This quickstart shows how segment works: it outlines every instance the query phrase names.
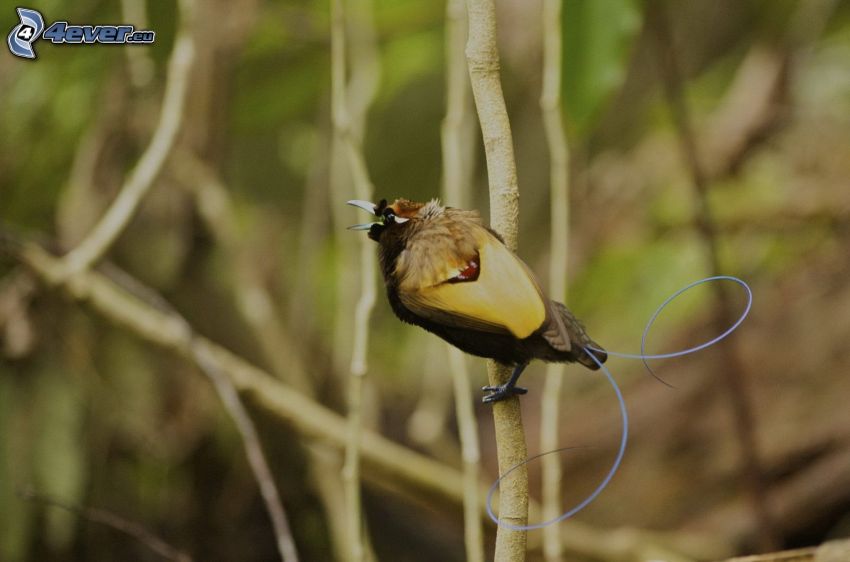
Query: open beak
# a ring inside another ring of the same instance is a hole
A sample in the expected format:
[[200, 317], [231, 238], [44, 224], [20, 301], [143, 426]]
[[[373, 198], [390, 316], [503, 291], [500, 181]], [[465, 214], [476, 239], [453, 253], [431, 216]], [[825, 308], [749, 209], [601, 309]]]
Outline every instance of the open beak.
[[[373, 215], [375, 215], [376, 204], [362, 200], [348, 200], [347, 204], [357, 207]], [[347, 227], [350, 230], [368, 230], [375, 224], [381, 224], [377, 222], [358, 224]]]
[[353, 225], [347, 227], [348, 230], [361, 231], [366, 230], [370, 230], [372, 226], [376, 224], [381, 224], [377, 222], [371, 223], [365, 223]]
[[347, 204], [357, 207], [371, 214], [375, 215], [376, 205], [370, 202], [362, 200], [349, 200]]

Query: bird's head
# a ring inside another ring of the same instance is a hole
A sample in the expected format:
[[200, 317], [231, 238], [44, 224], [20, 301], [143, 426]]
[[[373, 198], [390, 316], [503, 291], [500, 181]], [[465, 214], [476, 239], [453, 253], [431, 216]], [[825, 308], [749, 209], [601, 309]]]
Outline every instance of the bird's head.
[[396, 199], [392, 204], [388, 204], [386, 199], [383, 199], [377, 204], [361, 200], [351, 200], [346, 203], [364, 210], [376, 216], [378, 220], [368, 223], [359, 224], [347, 227], [351, 230], [368, 230], [368, 238], [378, 242], [385, 231], [390, 232], [397, 232], [410, 226], [410, 221], [415, 221], [419, 219], [420, 212], [426, 204], [403, 199]]

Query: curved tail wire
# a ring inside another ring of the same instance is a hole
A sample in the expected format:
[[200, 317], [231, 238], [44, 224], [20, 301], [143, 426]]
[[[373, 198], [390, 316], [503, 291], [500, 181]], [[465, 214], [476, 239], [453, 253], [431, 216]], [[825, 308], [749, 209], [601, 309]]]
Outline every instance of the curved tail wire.
[[[732, 276], [721, 275], [706, 278], [696, 281], [675, 292], [658, 307], [647, 322], [641, 338], [641, 353], [623, 353], [597, 349], [588, 345], [582, 348], [585, 352], [599, 367], [614, 390], [618, 403], [622, 422], [621, 439], [616, 457], [611, 467], [601, 482], [586, 498], [570, 509], [559, 516], [543, 522], [527, 525], [515, 525], [501, 520], [496, 516], [492, 507], [492, 499], [502, 480], [520, 467], [546, 455], [560, 452], [574, 447], [568, 447], [538, 454], [510, 468], [491, 485], [486, 498], [486, 509], [489, 516], [497, 525], [512, 530], [525, 531], [539, 529], [565, 520], [575, 515], [596, 499], [607, 486], [620, 466], [624, 455], [628, 439], [629, 420], [624, 398], [610, 371], [591, 351], [604, 352], [611, 356], [634, 359], [641, 359], [650, 373], [658, 379], [647, 362], [650, 359], [660, 359], [678, 357], [694, 353], [718, 343], [735, 331], [748, 315], [752, 307], [753, 299], [752, 290], [745, 281]], [[660, 314], [674, 299], [690, 289], [705, 283], [724, 280], [735, 282], [743, 287], [747, 295], [747, 303], [743, 312], [733, 325], [717, 337], [698, 345], [679, 351], [660, 354], [645, 354], [646, 341], [649, 331]]]

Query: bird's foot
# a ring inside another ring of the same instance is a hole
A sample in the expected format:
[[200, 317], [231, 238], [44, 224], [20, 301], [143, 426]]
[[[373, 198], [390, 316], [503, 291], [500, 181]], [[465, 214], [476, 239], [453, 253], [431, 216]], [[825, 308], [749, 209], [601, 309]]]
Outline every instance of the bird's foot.
[[504, 400], [512, 396], [517, 395], [525, 394], [529, 391], [524, 387], [512, 386], [505, 384], [498, 386], [486, 386], [482, 387], [482, 390], [490, 393], [482, 398], [482, 403], [493, 403]]

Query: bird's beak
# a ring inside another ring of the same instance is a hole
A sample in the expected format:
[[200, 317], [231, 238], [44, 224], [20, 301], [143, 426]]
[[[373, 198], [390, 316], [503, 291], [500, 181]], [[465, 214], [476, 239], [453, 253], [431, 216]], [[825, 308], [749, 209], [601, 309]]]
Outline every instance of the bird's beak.
[[376, 214], [376, 205], [370, 202], [362, 200], [349, 200], [347, 204], [357, 207], [371, 214]]
[[372, 226], [376, 224], [381, 224], [377, 222], [372, 222], [374, 223], [368, 223], [358, 224], [347, 227], [348, 230], [353, 230], [357, 231], [370, 230]]
[[[375, 215], [376, 204], [362, 200], [349, 200], [347, 204], [357, 207], [371, 214]], [[354, 225], [347, 227], [348, 230], [356, 230], [360, 231], [364, 230], [368, 230], [375, 224], [381, 224], [378, 222], [374, 222], [370, 223], [366, 223]]]

